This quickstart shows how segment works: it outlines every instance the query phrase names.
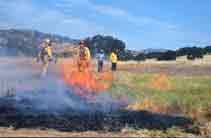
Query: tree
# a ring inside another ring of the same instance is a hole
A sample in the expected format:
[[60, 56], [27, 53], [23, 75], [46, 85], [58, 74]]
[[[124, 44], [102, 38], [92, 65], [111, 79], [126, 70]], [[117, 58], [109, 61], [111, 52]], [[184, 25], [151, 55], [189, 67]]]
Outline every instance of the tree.
[[169, 51], [162, 53], [158, 58], [159, 62], [161, 60], [176, 60], [176, 51], [170, 51], [169, 49]]
[[119, 60], [125, 61], [130, 60], [134, 60], [134, 56], [132, 52], [133, 51], [127, 50], [123, 50], [125, 51], [120, 51], [118, 55], [119, 55]]
[[188, 55], [189, 52], [190, 54], [191, 48], [189, 47], [183, 47], [185, 48], [181, 48], [176, 51], [177, 56], [183, 56]]
[[125, 50], [125, 46], [126, 47], [124, 42], [111, 36], [107, 36], [97, 35], [91, 38], [90, 37], [85, 39], [85, 43], [86, 42], [88, 47], [90, 48], [92, 55], [94, 55], [101, 50], [102, 50], [106, 53], [104, 54], [109, 54], [113, 51], [117, 52], [117, 54], [120, 53]]
[[211, 52], [211, 46], [207, 46], [204, 48], [204, 52], [207, 54], [210, 54]]
[[145, 61], [146, 59], [146, 57], [144, 53], [140, 53], [134, 57], [134, 60], [139, 61]]
[[188, 54], [190, 58], [190, 54], [194, 59], [197, 58], [203, 58], [204, 53], [205, 55], [205, 50], [203, 48], [197, 47], [193, 46], [195, 47], [187, 47], [181, 48], [178, 50], [177, 51], [177, 56], [188, 56]]
[[161, 56], [163, 52], [153, 52], [145, 54], [146, 58], [150, 59], [155, 58], [157, 59]]
[[204, 49], [202, 48], [196, 47], [192, 47], [192, 49], [188, 52], [187, 59], [189, 59], [193, 60], [197, 58], [203, 58], [203, 56], [205, 53], [204, 54]]

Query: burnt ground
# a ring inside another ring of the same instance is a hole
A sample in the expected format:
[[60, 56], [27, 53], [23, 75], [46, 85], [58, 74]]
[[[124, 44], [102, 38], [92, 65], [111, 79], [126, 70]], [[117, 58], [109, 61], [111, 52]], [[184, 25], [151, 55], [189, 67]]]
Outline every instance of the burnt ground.
[[[94, 111], [90, 112], [84, 112], [70, 108], [63, 110], [55, 112], [48, 112], [40, 110], [35, 110], [32, 103], [27, 100], [18, 101], [11, 97], [0, 97], [0, 137], [3, 132], [6, 133], [2, 136], [11, 136], [8, 134], [15, 134], [19, 132], [27, 135], [20, 135], [23, 136], [34, 136], [36, 132], [32, 132], [29, 130], [34, 130], [38, 129], [40, 134], [49, 132], [49, 130], [53, 130], [55, 132], [52, 136], [59, 135], [62, 133], [67, 133], [65, 136], [76, 133], [80, 136], [87, 136], [86, 132], [100, 132], [104, 133], [100, 136], [107, 136], [104, 134], [114, 133], [121, 133], [122, 129], [126, 127], [132, 128], [136, 130], [142, 129], [146, 129], [151, 131], [158, 130], [164, 132], [168, 129], [174, 127], [178, 127], [182, 129], [188, 133], [198, 133], [198, 128], [192, 128], [194, 121], [188, 118], [181, 116], [174, 116], [155, 113], [144, 111], [117, 110], [109, 112]], [[211, 75], [211, 65], [204, 65], [178, 64], [153, 64], [143, 63], [145, 64], [121, 65], [118, 66], [118, 70], [122, 71], [126, 71], [138, 73], [164, 73], [172, 75], [187, 76], [194, 76]], [[24, 76], [29, 78], [36, 76], [39, 72], [40, 69], [37, 66], [38, 69], [33, 68], [32, 72], [24, 73]], [[11, 77], [17, 76], [18, 73], [21, 78], [23, 75], [18, 71], [14, 72], [14, 75], [10, 73], [14, 71], [8, 71]], [[8, 78], [8, 74], [3, 73], [5, 77]], [[26, 66], [30, 69], [32, 68], [27, 64]], [[88, 105], [94, 107], [97, 105]], [[21, 109], [19, 106], [16, 105], [21, 105]], [[45, 136], [51, 136], [46, 134]], [[30, 134], [26, 134], [29, 132], [30, 131]]]
[[118, 69], [121, 71], [126, 71], [138, 73], [164, 73], [169, 75], [184, 76], [211, 76], [211, 65], [201, 65], [183, 64], [155, 64], [143, 63], [145, 64], [141, 64], [123, 65], [119, 65]]
[[[138, 111], [117, 110], [109, 112], [103, 112], [94, 110], [89, 112], [79, 111], [68, 108], [64, 110], [56, 112], [43, 111], [34, 109], [30, 102], [26, 100], [18, 101], [11, 97], [5, 97], [0, 99], [0, 127], [11, 127], [16, 130], [24, 128], [31, 129], [39, 129], [43, 130], [50, 129], [54, 129], [58, 131], [67, 132], [85, 132], [89, 131], [110, 132], [120, 132], [123, 128], [128, 127], [136, 129], [160, 130], [165, 132], [169, 128], [174, 127], [178, 127], [183, 129], [187, 132], [191, 132], [190, 126], [192, 126], [193, 122], [191, 119], [183, 117], [166, 115], [148, 112], [149, 111], [142, 111], [136, 112]], [[21, 109], [19, 106], [16, 105], [21, 105]]]

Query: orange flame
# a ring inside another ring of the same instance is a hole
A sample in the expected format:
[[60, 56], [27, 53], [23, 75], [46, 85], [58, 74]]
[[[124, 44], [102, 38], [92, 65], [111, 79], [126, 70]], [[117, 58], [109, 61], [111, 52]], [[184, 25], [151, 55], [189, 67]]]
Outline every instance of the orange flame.
[[149, 87], [152, 88], [162, 90], [168, 90], [172, 89], [172, 85], [170, 80], [168, 76], [166, 74], [162, 73], [158, 74], [155, 74], [152, 78], [148, 84]]
[[73, 92], [78, 95], [83, 97], [86, 96], [100, 93], [106, 91], [110, 86], [113, 78], [111, 74], [112, 73], [106, 72], [98, 74], [93, 72], [92, 73], [92, 68], [90, 65], [88, 68], [84, 68], [83, 71], [79, 71], [78, 68], [77, 63], [74, 63], [74, 60], [66, 60], [68, 61], [63, 61], [61, 65], [61, 69], [62, 77], [65, 83], [73, 88]]

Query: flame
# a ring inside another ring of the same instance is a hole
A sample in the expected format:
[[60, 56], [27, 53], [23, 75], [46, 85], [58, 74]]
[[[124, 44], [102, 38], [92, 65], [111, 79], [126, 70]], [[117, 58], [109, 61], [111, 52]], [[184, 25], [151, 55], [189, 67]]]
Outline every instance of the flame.
[[69, 59], [70, 60], [63, 61], [61, 65], [61, 71], [64, 82], [72, 88], [74, 93], [80, 96], [86, 97], [86, 96], [90, 95], [94, 95], [99, 93], [104, 92], [111, 86], [111, 83], [113, 79], [112, 74], [108, 72], [99, 73], [94, 73], [92, 67], [92, 66], [85, 67], [81, 70], [78, 69], [78, 64], [75, 62], [73, 62], [77, 60], [71, 59], [73, 60]]
[[176, 106], [172, 105], [167, 105], [160, 103], [157, 102], [152, 99], [146, 98], [145, 100], [144, 98], [142, 102], [140, 102], [138, 101], [134, 103], [127, 106], [126, 108], [127, 110], [138, 111], [145, 110], [158, 113], [171, 114], [180, 113], [182, 112], [180, 108]]
[[160, 90], [168, 90], [172, 89], [172, 85], [170, 81], [168, 76], [165, 74], [161, 73], [159, 74], [155, 74], [152, 78], [148, 84], [149, 87], [152, 88]]

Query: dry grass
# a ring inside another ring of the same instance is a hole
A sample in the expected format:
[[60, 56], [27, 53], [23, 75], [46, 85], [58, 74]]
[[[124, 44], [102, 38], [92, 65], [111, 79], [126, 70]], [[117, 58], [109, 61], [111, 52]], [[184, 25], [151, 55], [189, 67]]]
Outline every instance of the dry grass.
[[[114, 74], [114, 79], [113, 84], [109, 91], [114, 97], [127, 97], [132, 104], [128, 106], [128, 109], [133, 110], [146, 110], [168, 114], [182, 114], [195, 119], [196, 120], [200, 120], [205, 117], [208, 123], [207, 119], [211, 116], [210, 106], [208, 106], [211, 100], [211, 62], [211, 56], [207, 56], [204, 60], [190, 61], [184, 60], [184, 57], [172, 62], [158, 62], [152, 60], [138, 63], [133, 61], [129, 62], [119, 63], [119, 71]], [[181, 135], [185, 137], [193, 137], [193, 135], [185, 133], [181, 130], [175, 129], [170, 129], [166, 134], [160, 131], [146, 130], [136, 130], [128, 128], [123, 129], [122, 132], [116, 133], [85, 132], [81, 133], [74, 133], [60, 132], [53, 130], [33, 130], [23, 129], [15, 131], [10, 128], [0, 128], [0, 136], [65, 136], [80, 137], [84, 136], [95, 137], [125, 136], [126, 137], [133, 136], [144, 137], [161, 136], [165, 137], [170, 136], [176, 136]], [[0, 91], [4, 93], [8, 91], [12, 91], [11, 89], [24, 84], [30, 87], [27, 82], [22, 81], [22, 74], [18, 70], [15, 74], [12, 65], [15, 65], [16, 69], [19, 67], [26, 69], [28, 73], [23, 75], [30, 78], [32, 83], [34, 77], [40, 73], [41, 65], [35, 63], [34, 59], [22, 58], [15, 59], [13, 58], [0, 58], [1, 65], [0, 66], [1, 75], [0, 82]], [[202, 124], [201, 133], [205, 136], [209, 136], [210, 132], [210, 123]], [[56, 65], [52, 65], [51, 73], [55, 73], [59, 74], [59, 66], [61, 62]], [[9, 65], [9, 70], [6, 71], [1, 67]], [[109, 69], [108, 62], [106, 66], [107, 72]], [[93, 61], [93, 66], [96, 66], [96, 61]], [[13, 77], [19, 74], [17, 78]], [[59, 59], [63, 61], [67, 59]], [[2, 72], [4, 72], [2, 76]], [[159, 75], [163, 74], [167, 75]]]
[[163, 75], [151, 73], [146, 73], [142, 74], [123, 71], [116, 74], [116, 79], [111, 90], [110, 91], [114, 96], [119, 97], [123, 97], [127, 96], [130, 102], [132, 102], [131, 107], [136, 110], [143, 110], [143, 109], [151, 111], [171, 114], [184, 114], [192, 118], [199, 118], [203, 116], [209, 112], [205, 110], [210, 107], [209, 106], [211, 99], [210, 91], [211, 89], [211, 77], [205, 76], [197, 76], [185, 77], [181, 76]]
[[[175, 137], [182, 137], [189, 138], [198, 137], [195, 135], [190, 133], [186, 133], [182, 130], [178, 128], [172, 128], [167, 130], [165, 134], [161, 131], [151, 131], [146, 129], [142, 129], [136, 130], [132, 128], [126, 127], [120, 132], [113, 133], [111, 132], [97, 132], [93, 131], [81, 132], [70, 132], [72, 133], [66, 132], [59, 132], [52, 129], [45, 130], [33, 129], [23, 129], [15, 130], [14, 132], [13, 128], [0, 128], [0, 137], [126, 137], [124, 138], [131, 137], [137, 137], [141, 138], [152, 137], [160, 137], [164, 138]], [[203, 136], [209, 136], [211, 135], [207, 133], [210, 131], [204, 130], [203, 132]]]
[[177, 57], [176, 61], [158, 61], [155, 59], [146, 59], [148, 60], [137, 62], [139, 61], [129, 61], [119, 62], [119, 64], [126, 65], [133, 65], [140, 64], [138, 65], [151, 64], [161, 65], [163, 64], [167, 65], [176, 64], [180, 64], [195, 65], [211, 65], [211, 55], [205, 55], [203, 59], [198, 59], [191, 61], [192, 60], [187, 60], [186, 57], [187, 56]]
[[160, 90], [167, 91], [171, 90], [173, 86], [172, 85], [171, 81], [169, 79], [168, 75], [162, 73], [158, 74], [153, 75], [149, 83], [145, 85], [148, 85], [149, 88], [157, 89]]

